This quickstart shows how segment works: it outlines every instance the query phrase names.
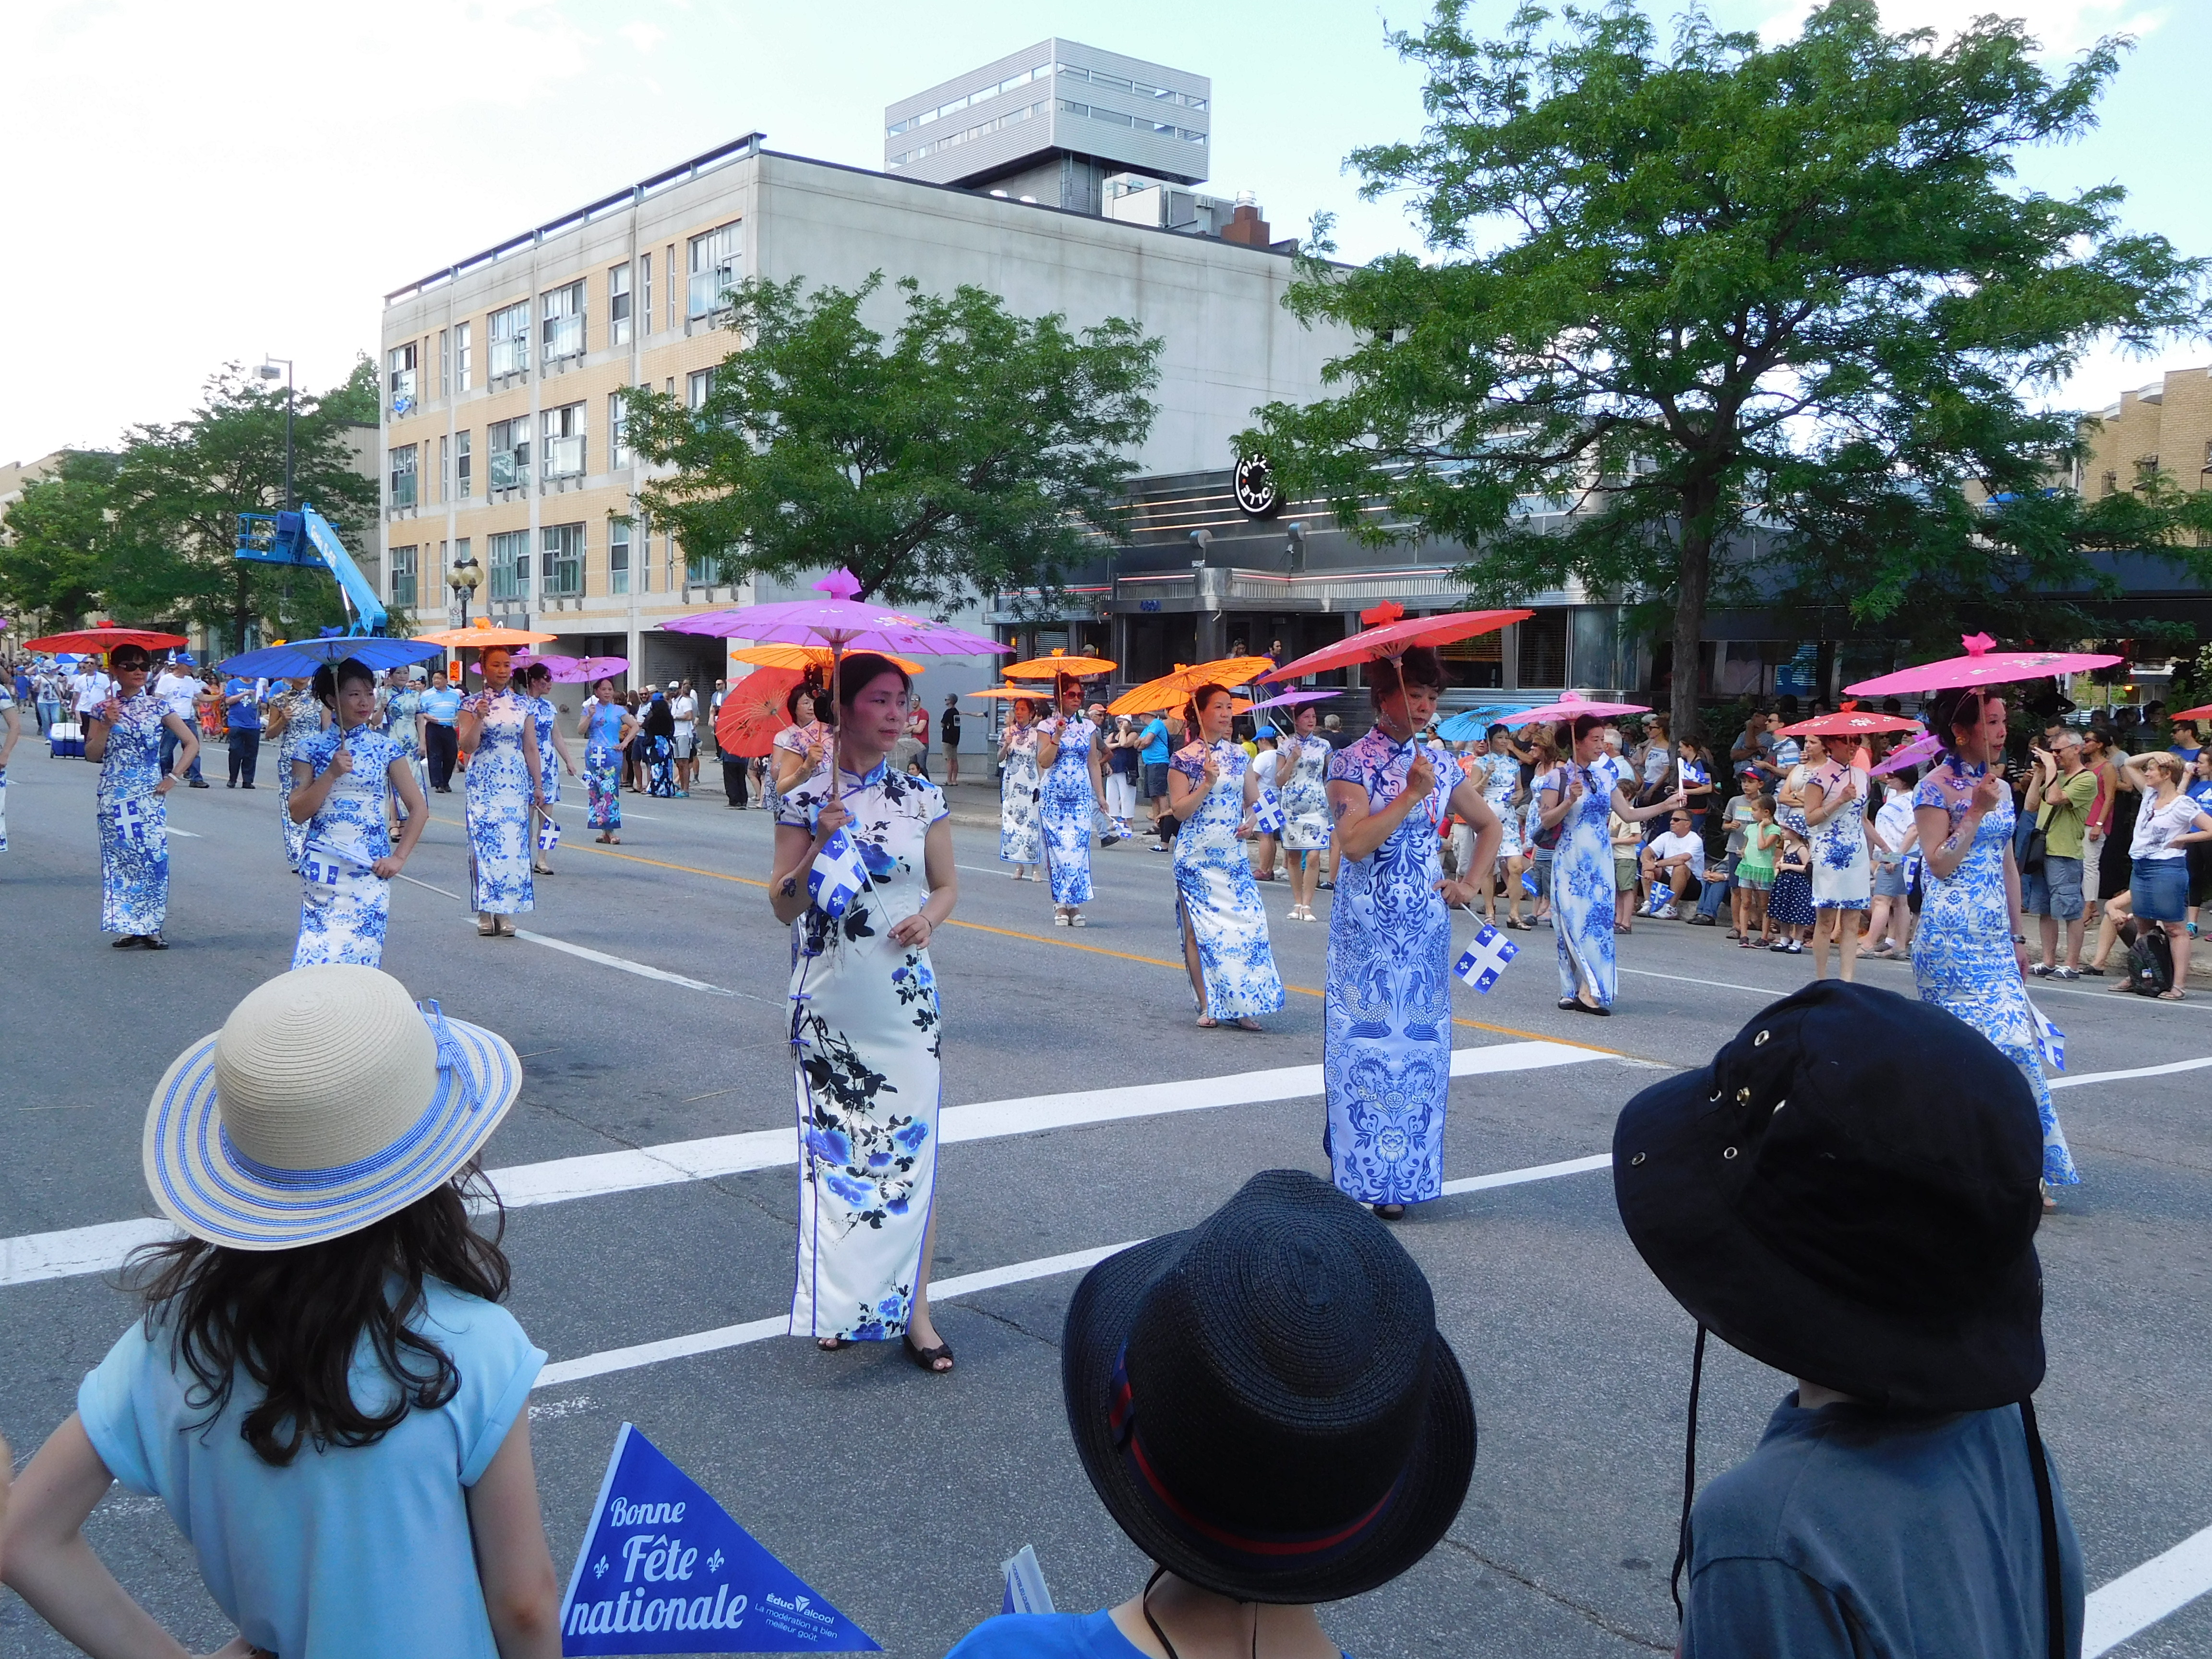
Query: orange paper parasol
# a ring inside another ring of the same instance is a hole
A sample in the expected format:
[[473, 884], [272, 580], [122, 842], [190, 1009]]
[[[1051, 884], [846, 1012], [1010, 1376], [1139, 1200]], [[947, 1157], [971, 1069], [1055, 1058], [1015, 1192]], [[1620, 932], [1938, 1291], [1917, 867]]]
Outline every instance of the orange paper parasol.
[[1198, 686], [1210, 684], [1230, 687], [1245, 684], [1274, 666], [1269, 658], [1249, 655], [1225, 659], [1193, 666], [1178, 665], [1176, 670], [1127, 692], [1109, 705], [1109, 714], [1137, 714], [1172, 708], [1183, 702]]
[[994, 686], [964, 695], [979, 699], [1021, 700], [1026, 699], [1034, 702], [1048, 704], [1051, 700], [1049, 690], [1042, 687]]
[[791, 690], [803, 683], [803, 675], [788, 669], [764, 668], [746, 677], [728, 692], [715, 722], [715, 735], [721, 750], [746, 757], [764, 757], [769, 753], [776, 733], [793, 726], [784, 707]]
[[1079, 679], [1103, 675], [1112, 672], [1117, 665], [1113, 660], [1101, 658], [1067, 654], [1064, 648], [1057, 648], [1048, 655], [1006, 666], [1002, 671], [1007, 679], [1048, 678], [1066, 676]]
[[[731, 649], [729, 659], [755, 666], [803, 672], [811, 669], [830, 670], [834, 653], [830, 647], [782, 644], [769, 644]], [[922, 664], [888, 653], [880, 653], [913, 676], [925, 672]]]
[[495, 627], [486, 618], [477, 618], [470, 627], [449, 629], [414, 636], [416, 640], [453, 649], [479, 649], [500, 647], [514, 647], [551, 641], [560, 637], [555, 633]]

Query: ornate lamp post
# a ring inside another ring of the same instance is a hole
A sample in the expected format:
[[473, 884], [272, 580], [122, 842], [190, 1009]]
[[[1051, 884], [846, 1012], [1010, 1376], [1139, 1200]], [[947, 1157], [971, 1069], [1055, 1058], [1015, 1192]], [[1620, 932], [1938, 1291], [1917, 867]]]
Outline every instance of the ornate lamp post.
[[[483, 580], [483, 574], [482, 567], [472, 555], [456, 561], [448, 572], [447, 580], [460, 606], [459, 627], [465, 628], [469, 625], [469, 607], [471, 598]], [[460, 671], [458, 651], [454, 653], [457, 676]]]

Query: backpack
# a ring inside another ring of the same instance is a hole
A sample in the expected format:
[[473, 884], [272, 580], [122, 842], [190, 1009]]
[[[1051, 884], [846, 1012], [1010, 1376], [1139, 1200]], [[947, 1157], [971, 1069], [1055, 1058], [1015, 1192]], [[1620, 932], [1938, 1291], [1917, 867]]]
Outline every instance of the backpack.
[[2171, 946], [2163, 929], [2152, 925], [2139, 928], [2136, 939], [2127, 947], [2127, 988], [2140, 995], [2158, 996], [2171, 989], [2173, 982]]

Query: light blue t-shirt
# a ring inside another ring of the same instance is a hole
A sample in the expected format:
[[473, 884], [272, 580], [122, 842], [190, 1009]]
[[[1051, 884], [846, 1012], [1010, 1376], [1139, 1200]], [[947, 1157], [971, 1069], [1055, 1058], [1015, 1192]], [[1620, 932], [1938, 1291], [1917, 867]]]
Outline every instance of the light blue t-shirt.
[[947, 1655], [945, 1659], [1142, 1659], [1142, 1651], [1122, 1635], [1108, 1609], [1091, 1613], [1000, 1614], [973, 1628]]
[[463, 699], [461, 692], [449, 687], [442, 690], [433, 689], [424, 693], [421, 702], [421, 711], [427, 719], [435, 723], [452, 724], [457, 720]]
[[1144, 729], [1141, 734], [1144, 744], [1141, 753], [1141, 761], [1146, 764], [1166, 764], [1170, 757], [1168, 728], [1164, 720], [1155, 718]]
[[[460, 1378], [456, 1396], [436, 1411], [413, 1410], [373, 1446], [301, 1449], [289, 1468], [264, 1464], [239, 1433], [241, 1419], [261, 1398], [261, 1389], [241, 1375], [223, 1413], [202, 1431], [191, 1427], [205, 1415], [186, 1399], [191, 1372], [174, 1366], [167, 1333], [136, 1322], [79, 1387], [77, 1413], [96, 1453], [125, 1489], [161, 1498], [192, 1547], [206, 1589], [250, 1643], [289, 1659], [386, 1659], [402, 1653], [498, 1659], [477, 1567], [465, 1500], [523, 1410], [546, 1354], [532, 1345], [509, 1311], [433, 1280], [425, 1283], [425, 1310], [415, 1327], [451, 1357]], [[364, 1405], [389, 1400], [391, 1386], [365, 1338], [354, 1365], [355, 1397]]]

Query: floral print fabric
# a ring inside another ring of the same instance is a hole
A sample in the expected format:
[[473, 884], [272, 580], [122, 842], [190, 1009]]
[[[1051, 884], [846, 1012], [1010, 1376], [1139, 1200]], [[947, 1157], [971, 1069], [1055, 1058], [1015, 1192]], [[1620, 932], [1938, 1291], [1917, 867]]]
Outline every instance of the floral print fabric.
[[1833, 811], [1812, 830], [1810, 884], [1813, 903], [1816, 908], [1865, 909], [1870, 905], [1872, 868], [1864, 829], [1864, 811], [1869, 785], [1868, 773], [1832, 762], [1807, 772], [1807, 781], [1820, 787], [1825, 802], [1832, 802], [1841, 791], [1856, 790], [1854, 801]]
[[1087, 765], [1097, 728], [1085, 717], [1062, 718], [1055, 732], [1059, 747], [1054, 765], [1042, 774], [1040, 783], [1042, 820], [1049, 878], [1055, 906], [1070, 907], [1087, 902], [1092, 896], [1091, 876], [1091, 836], [1097, 803]]
[[621, 827], [620, 792], [624, 753], [619, 740], [624, 711], [618, 703], [596, 703], [590, 712], [586, 738], [585, 775], [587, 794], [587, 827], [609, 831]]
[[1485, 752], [1476, 757], [1473, 776], [1480, 781], [1485, 800], [1499, 820], [1504, 830], [1498, 854], [1500, 860], [1525, 856], [1521, 813], [1509, 805], [1521, 782], [1521, 763], [1514, 755]]
[[[1278, 1012], [1286, 996], [1272, 955], [1267, 918], [1249, 862], [1236, 832], [1244, 818], [1243, 790], [1248, 759], [1240, 745], [1225, 740], [1212, 747], [1218, 768], [1214, 784], [1183, 819], [1174, 842], [1173, 871], [1178, 890], [1178, 921], [1188, 941], [1194, 941], [1206, 996], [1202, 1012], [1218, 1021]], [[1171, 765], [1194, 785], [1203, 780], [1206, 750], [1194, 744], [1177, 753]]]
[[[926, 779], [892, 773], [881, 763], [866, 778], [844, 774], [840, 798], [848, 814], [845, 831], [867, 868], [870, 882], [836, 919], [811, 906], [793, 924], [792, 1033], [799, 1146], [799, 1221], [791, 1334], [864, 1340], [893, 1340], [906, 1333], [934, 1188], [939, 1098], [939, 1012], [929, 952], [891, 942], [889, 929], [919, 909], [927, 896], [924, 847], [930, 825], [947, 815], [941, 793]], [[781, 798], [776, 822], [811, 830], [830, 793], [826, 766]]]
[[164, 707], [155, 696], [143, 694], [122, 702], [118, 720], [111, 727], [94, 797], [102, 870], [101, 932], [128, 937], [157, 935], [164, 927], [168, 884], [168, 860], [165, 799], [155, 792], [160, 779], [158, 759]]
[[307, 837], [307, 825], [295, 823], [289, 810], [294, 782], [292, 763], [301, 757], [306, 744], [320, 733], [324, 707], [307, 690], [289, 691], [276, 704], [285, 711], [286, 721], [277, 740], [278, 809], [289, 868], [297, 872]]
[[[2014, 954], [2005, 863], [2016, 820], [2008, 789], [1996, 807], [1980, 819], [1969, 850], [1948, 878], [1923, 864], [1923, 902], [1911, 952], [1915, 980], [1920, 1000], [1941, 1006], [1979, 1031], [2023, 1072], [2034, 1094], [2044, 1133], [2045, 1180], [2051, 1185], [2075, 1184], [2080, 1180], [2041, 1069], [2039, 1044], [2026, 988]], [[1969, 768], [1953, 759], [1936, 766], [1919, 784], [1914, 805], [1942, 807], [1954, 832], [1967, 811], [1983, 769]]]
[[479, 692], [465, 701], [461, 712], [479, 714], [482, 723], [476, 751], [471, 757], [466, 773], [465, 818], [471, 848], [472, 909], [479, 914], [513, 915], [534, 909], [532, 869], [532, 781], [538, 764], [536, 752], [525, 753], [524, 745], [531, 709], [528, 701], [512, 693]]
[[387, 928], [391, 883], [375, 875], [369, 866], [392, 852], [387, 823], [392, 795], [388, 768], [406, 757], [389, 735], [365, 727], [322, 732], [302, 748], [300, 757], [317, 779], [324, 775], [342, 747], [348, 752], [350, 769], [336, 782], [307, 825], [302, 869], [304, 891], [300, 929], [292, 968], [337, 962], [380, 968]]
[[560, 715], [550, 697], [537, 696], [524, 699], [536, 721], [538, 756], [538, 771], [544, 800], [548, 806], [559, 800], [559, 782], [562, 769], [556, 744], [555, 723]]
[[1536, 792], [1540, 799], [1546, 789], [1564, 799], [1571, 779], [1579, 778], [1583, 790], [1563, 821], [1552, 862], [1551, 900], [1555, 931], [1560, 998], [1574, 998], [1586, 980], [1599, 1006], [1610, 1007], [1618, 994], [1614, 935], [1616, 893], [1610, 824], [1613, 792], [1627, 773], [1613, 757], [1602, 756], [1586, 768], [1569, 761], [1546, 775]]
[[[1442, 876], [1437, 828], [1460, 773], [1433, 744], [1425, 749], [1437, 777], [1431, 795], [1364, 860], [1340, 856], [1328, 948], [1323, 1064], [1328, 1115], [1324, 1142], [1336, 1186], [1363, 1203], [1412, 1203], [1441, 1196], [1443, 1140], [1450, 1072], [1449, 921], [1437, 884]], [[1332, 757], [1329, 780], [1364, 789], [1371, 812], [1402, 794], [1414, 745], [1398, 744], [1379, 726]]]
[[1328, 742], [1317, 735], [1293, 736], [1281, 739], [1275, 771], [1280, 782], [1280, 798], [1286, 821], [1280, 842], [1285, 851], [1312, 851], [1328, 848], [1331, 839], [1327, 788], [1329, 765], [1334, 752]]
[[999, 860], [1017, 865], [1037, 865], [1043, 858], [1043, 828], [1039, 793], [1041, 786], [1037, 759], [1038, 736], [1035, 727], [1015, 727], [1007, 734], [1002, 768], [1001, 791], [1001, 829]]

